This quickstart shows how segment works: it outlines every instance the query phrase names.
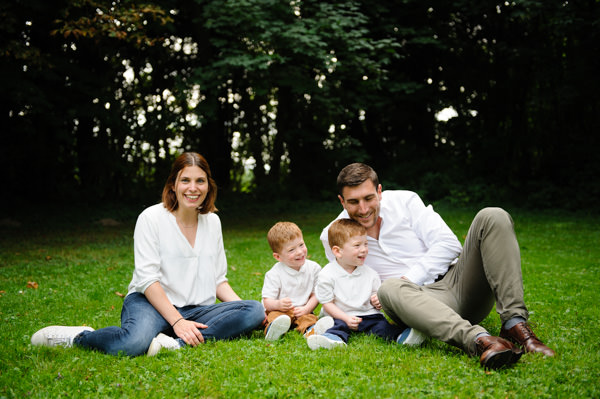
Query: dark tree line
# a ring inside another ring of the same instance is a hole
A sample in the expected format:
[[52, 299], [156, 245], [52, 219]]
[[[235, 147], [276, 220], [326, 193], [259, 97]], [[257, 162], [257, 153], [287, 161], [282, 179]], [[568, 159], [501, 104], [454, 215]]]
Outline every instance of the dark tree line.
[[[349, 1], [209, 0], [160, 0], [143, 3], [138, 1], [75, 0], [71, 1], [20, 0], [0, 2], [0, 68], [2, 145], [0, 163], [7, 185], [16, 187], [25, 180], [36, 182], [35, 192], [55, 200], [98, 200], [156, 198], [172, 160], [181, 150], [198, 150], [209, 159], [221, 189], [231, 192], [247, 192], [264, 198], [286, 196], [316, 197], [331, 196], [337, 171], [348, 162], [365, 161], [377, 168], [386, 187], [416, 188], [430, 200], [447, 197], [460, 202], [507, 198], [528, 204], [566, 207], [595, 206], [600, 194], [599, 138], [600, 84], [600, 1], [444, 1], [400, 0], [384, 2]], [[437, 117], [439, 111], [452, 109], [455, 116], [446, 121]], [[25, 189], [13, 198], [32, 194]]]

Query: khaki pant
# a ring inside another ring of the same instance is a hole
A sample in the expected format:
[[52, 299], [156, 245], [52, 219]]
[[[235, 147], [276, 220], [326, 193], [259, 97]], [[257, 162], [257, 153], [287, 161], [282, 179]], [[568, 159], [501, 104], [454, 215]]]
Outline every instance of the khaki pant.
[[463, 349], [472, 355], [476, 354], [475, 343], [476, 335], [487, 330], [477, 324], [487, 316], [495, 303], [497, 312], [503, 323], [513, 317], [518, 316], [528, 319], [528, 312], [524, 303], [520, 253], [514, 230], [514, 224], [509, 214], [500, 208], [485, 208], [478, 213], [473, 221], [466, 238], [463, 250], [457, 262], [440, 281], [422, 287], [403, 279], [389, 279], [384, 281], [378, 293], [379, 299], [387, 315], [397, 322], [403, 322], [427, 335]]
[[306, 315], [301, 316], [298, 318], [295, 317], [292, 310], [286, 312], [276, 311], [272, 311], [267, 313], [267, 323], [264, 330], [265, 335], [269, 326], [273, 320], [282, 315], [286, 315], [290, 317], [292, 328], [295, 324], [295, 329], [303, 335], [308, 328], [316, 323], [318, 319], [317, 316], [311, 313]]

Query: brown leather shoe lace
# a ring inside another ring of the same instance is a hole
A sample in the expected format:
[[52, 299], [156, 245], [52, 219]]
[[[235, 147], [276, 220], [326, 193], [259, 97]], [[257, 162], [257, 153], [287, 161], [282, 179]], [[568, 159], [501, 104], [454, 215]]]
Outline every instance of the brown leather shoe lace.
[[526, 322], [519, 323], [509, 330], [502, 330], [500, 336], [511, 340], [521, 345], [526, 352], [540, 352], [547, 356], [554, 356], [555, 352], [544, 344], [534, 333]]

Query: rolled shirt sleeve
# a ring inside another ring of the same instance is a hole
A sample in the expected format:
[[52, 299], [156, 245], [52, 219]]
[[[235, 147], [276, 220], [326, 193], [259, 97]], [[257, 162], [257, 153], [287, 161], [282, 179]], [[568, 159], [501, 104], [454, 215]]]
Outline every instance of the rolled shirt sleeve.
[[144, 212], [138, 216], [134, 232], [134, 254], [135, 266], [132, 280], [129, 287], [130, 292], [137, 292], [144, 293], [147, 288], [155, 282], [161, 280], [162, 274], [160, 270], [161, 264], [161, 260], [159, 248], [159, 236], [157, 223], [153, 223], [152, 218], [149, 217], [147, 212]]

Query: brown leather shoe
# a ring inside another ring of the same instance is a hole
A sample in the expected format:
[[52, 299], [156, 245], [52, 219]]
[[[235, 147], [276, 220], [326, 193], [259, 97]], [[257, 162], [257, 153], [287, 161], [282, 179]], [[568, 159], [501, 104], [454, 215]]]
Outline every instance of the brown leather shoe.
[[539, 340], [525, 321], [517, 324], [509, 330], [502, 329], [500, 333], [500, 337], [507, 339], [521, 346], [525, 352], [540, 352], [547, 356], [554, 356], [555, 352]]
[[482, 336], [476, 340], [477, 355], [480, 355], [480, 364], [486, 369], [497, 369], [502, 367], [511, 365], [517, 362], [521, 356], [523, 352], [517, 347], [510, 342], [502, 338], [493, 336]]

